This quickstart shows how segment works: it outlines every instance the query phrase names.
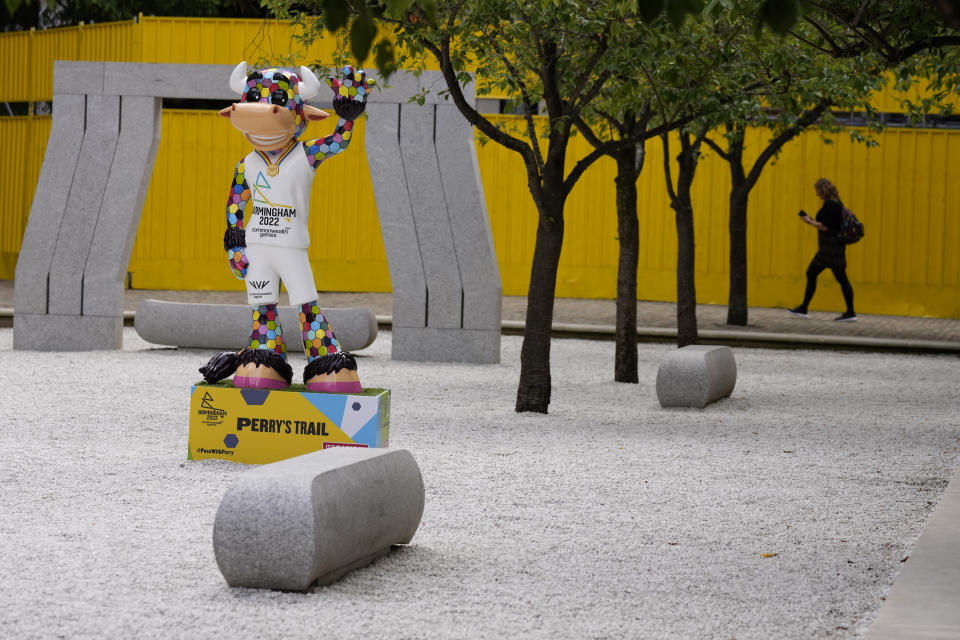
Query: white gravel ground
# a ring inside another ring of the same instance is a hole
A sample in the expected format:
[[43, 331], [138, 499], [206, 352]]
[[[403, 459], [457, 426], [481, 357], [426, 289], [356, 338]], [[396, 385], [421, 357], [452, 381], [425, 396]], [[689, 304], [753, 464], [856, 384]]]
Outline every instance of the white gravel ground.
[[412, 450], [422, 470], [427, 492], [424, 519], [412, 545], [309, 595], [229, 589], [212, 557], [212, 524], [221, 496], [245, 467], [224, 461], [186, 461], [188, 394], [210, 352], [154, 348], [126, 328], [124, 351], [62, 354], [12, 351], [12, 330], [0, 328], [0, 636], [7, 638], [797, 638], [862, 637], [958, 463], [960, 390], [957, 357], [737, 349], [738, 381], [732, 397], [700, 410], [662, 410], [654, 397], [656, 369], [670, 345], [640, 345], [640, 385], [612, 383], [613, 343], [558, 339], [553, 346], [554, 393], [550, 416], [513, 413], [521, 338], [503, 337], [502, 365], [481, 366], [392, 362], [387, 331], [358, 359], [365, 384], [392, 388], [391, 446]]

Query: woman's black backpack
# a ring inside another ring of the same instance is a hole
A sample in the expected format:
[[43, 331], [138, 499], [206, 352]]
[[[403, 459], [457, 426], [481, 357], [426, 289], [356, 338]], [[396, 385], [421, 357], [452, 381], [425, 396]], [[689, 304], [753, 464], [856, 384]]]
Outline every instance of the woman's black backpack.
[[845, 244], [852, 244], [857, 242], [864, 237], [864, 226], [857, 218], [852, 211], [844, 206], [842, 209], [841, 226], [840, 237]]

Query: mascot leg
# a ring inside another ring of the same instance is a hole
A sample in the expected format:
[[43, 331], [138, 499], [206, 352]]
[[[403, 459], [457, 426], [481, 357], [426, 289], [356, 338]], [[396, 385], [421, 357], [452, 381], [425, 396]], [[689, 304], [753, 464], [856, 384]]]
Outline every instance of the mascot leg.
[[288, 387], [292, 379], [292, 369], [286, 359], [286, 350], [277, 309], [280, 284], [280, 277], [274, 264], [275, 256], [268, 248], [257, 246], [247, 246], [246, 255], [251, 260], [245, 277], [249, 302], [252, 307], [252, 330], [246, 347], [238, 353], [224, 352], [213, 357], [207, 365], [200, 369], [207, 383], [214, 383], [233, 375], [233, 386], [245, 388], [280, 389]]
[[249, 347], [239, 353], [239, 366], [232, 380], [236, 387], [277, 389], [289, 387], [292, 376], [292, 370], [286, 359], [286, 347], [283, 337], [276, 303], [257, 306], [253, 308], [252, 328]]
[[346, 393], [358, 393], [363, 390], [358, 377], [356, 361], [352, 355], [343, 351], [329, 323], [322, 313], [316, 300], [302, 305], [300, 309], [300, 321], [305, 353], [308, 359], [308, 363], [304, 371], [304, 379], [308, 391]]

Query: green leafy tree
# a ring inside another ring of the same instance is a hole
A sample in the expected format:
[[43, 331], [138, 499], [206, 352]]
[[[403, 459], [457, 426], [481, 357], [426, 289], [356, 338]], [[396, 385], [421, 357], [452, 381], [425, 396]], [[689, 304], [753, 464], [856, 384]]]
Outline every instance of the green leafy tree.
[[[636, 182], [644, 165], [646, 140], [692, 123], [719, 104], [733, 99], [743, 87], [736, 87], [731, 95], [723, 91], [716, 76], [728, 76], [724, 69], [731, 62], [713, 17], [708, 15], [708, 24], [694, 21], [674, 27], [662, 16], [624, 36], [638, 39], [634, 45], [617, 49], [627, 57], [614, 66], [618, 71], [614, 83], [608, 85], [584, 116], [591, 121], [577, 120], [578, 129], [596, 148], [611, 140], [639, 140], [633, 145], [622, 145], [608, 152], [617, 164], [616, 193], [619, 243], [615, 364], [615, 381], [638, 382], [636, 339], [637, 268], [639, 259], [639, 223]], [[696, 335], [695, 307], [687, 301], [694, 300], [692, 210], [682, 206], [678, 215], [678, 294], [678, 325], [686, 328], [678, 333], [684, 341]], [[678, 206], [684, 200], [674, 193], [670, 201]]]
[[[639, 220], [637, 202], [637, 180], [644, 166], [646, 155], [646, 140], [657, 135], [661, 128], [651, 130], [650, 123], [655, 113], [648, 103], [636, 110], [625, 106], [620, 114], [600, 107], [597, 111], [598, 124], [604, 125], [610, 135], [618, 139], [637, 140], [633, 145], [625, 145], [607, 152], [617, 166], [615, 182], [617, 222], [617, 234], [619, 246], [617, 276], [614, 378], [617, 382], [638, 383], [637, 322], [637, 295], [638, 289], [637, 272], [639, 261]], [[606, 141], [583, 118], [577, 121], [578, 129], [595, 148], [603, 146]]]
[[[432, 54], [444, 72], [451, 95], [463, 115], [490, 140], [518, 153], [524, 161], [529, 189], [538, 212], [538, 225], [529, 287], [516, 410], [546, 412], [551, 395], [550, 340], [557, 273], [564, 232], [564, 209], [566, 200], [580, 176], [596, 159], [617, 148], [632, 148], [639, 137], [607, 142], [579, 160], [567, 172], [568, 146], [575, 122], [613, 79], [630, 24], [635, 22], [631, 6], [615, 2], [578, 2], [545, 4], [523, 0], [509, 0], [467, 9], [465, 5], [453, 13], [437, 4], [437, 16], [446, 16], [446, 26], [440, 29], [408, 30], [403, 43], [415, 51], [418, 47]], [[457, 71], [465, 69], [468, 59], [473, 59], [486, 78], [495, 78], [498, 90], [518, 96], [525, 123], [522, 134], [501, 130], [466, 103], [459, 89]], [[534, 119], [542, 103], [546, 122], [545, 151]]]
[[679, 151], [674, 158], [669, 135], [661, 135], [664, 150], [663, 167], [667, 193], [674, 213], [677, 233], [677, 345], [681, 347], [696, 343], [698, 339], [696, 310], [695, 259], [695, 234], [691, 191], [701, 156], [701, 150], [709, 132], [729, 109], [749, 95], [768, 90], [769, 78], [763, 74], [742, 73], [745, 50], [751, 50], [756, 22], [749, 14], [720, 10], [688, 18], [676, 35], [677, 44], [667, 59], [649, 67], [641, 63], [644, 73], [654, 91], [655, 103], [664, 114], [690, 104], [696, 105], [695, 118], [679, 132]]

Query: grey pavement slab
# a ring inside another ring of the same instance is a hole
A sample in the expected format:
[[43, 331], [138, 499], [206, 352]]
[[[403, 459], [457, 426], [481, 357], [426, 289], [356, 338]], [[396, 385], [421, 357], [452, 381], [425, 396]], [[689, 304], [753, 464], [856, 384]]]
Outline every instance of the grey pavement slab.
[[[822, 344], [831, 339], [868, 339], [867, 347], [891, 341], [938, 343], [960, 351], [960, 319], [859, 314], [859, 321], [855, 323], [833, 323], [836, 313], [811, 311], [809, 320], [797, 319], [784, 309], [770, 308], [750, 308], [750, 324], [744, 327], [725, 325], [726, 306], [701, 304], [697, 307], [698, 323], [703, 334], [732, 331], [745, 336], [791, 336], [793, 341], [784, 344], [793, 348]], [[554, 313], [555, 326], [586, 326], [592, 328], [598, 337], [603, 337], [603, 330], [612, 333], [616, 318], [615, 300], [556, 298]], [[124, 293], [125, 311], [132, 314], [142, 301], [149, 298], [185, 302], [198, 302], [246, 305], [246, 294], [242, 290], [212, 291], [167, 290], [163, 291], [126, 289]], [[671, 334], [675, 336], [676, 316], [675, 303], [639, 300], [637, 306], [638, 327], [643, 335], [669, 342]], [[387, 292], [318, 292], [318, 298], [322, 304], [331, 307], [369, 307], [379, 319], [391, 319], [395, 307], [394, 294]], [[508, 326], [522, 326], [526, 311], [526, 297], [505, 295], [502, 299], [503, 323]], [[14, 305], [14, 282], [0, 279], [0, 309], [0, 313], [10, 313]]]
[[903, 570], [891, 589], [867, 635], [867, 640], [952, 640], [960, 637], [960, 472], [955, 474], [916, 545], [903, 560]]
[[909, 567], [925, 527], [939, 510], [960, 456], [960, 397], [955, 356], [791, 350], [739, 349], [737, 389], [707, 409], [660, 409], [654, 387], [657, 368], [671, 344], [640, 344], [640, 384], [613, 383], [613, 342], [557, 339], [552, 347], [554, 398], [549, 415], [514, 414], [521, 337], [503, 336], [501, 363], [482, 366], [392, 361], [390, 331], [357, 356], [367, 383], [392, 389], [391, 445], [414, 453], [425, 483], [425, 509], [412, 544], [310, 594], [229, 589], [217, 568], [210, 537], [220, 498], [247, 468], [224, 461], [186, 461], [186, 414], [197, 367], [212, 353], [154, 348], [125, 327], [124, 350], [82, 353], [12, 351], [12, 331], [0, 328], [0, 387], [0, 414], [6, 418], [0, 433], [0, 578], [4, 633], [17, 638], [299, 637], [317, 633], [340, 638], [650, 638], [827, 639], [864, 637], [901, 572]]

